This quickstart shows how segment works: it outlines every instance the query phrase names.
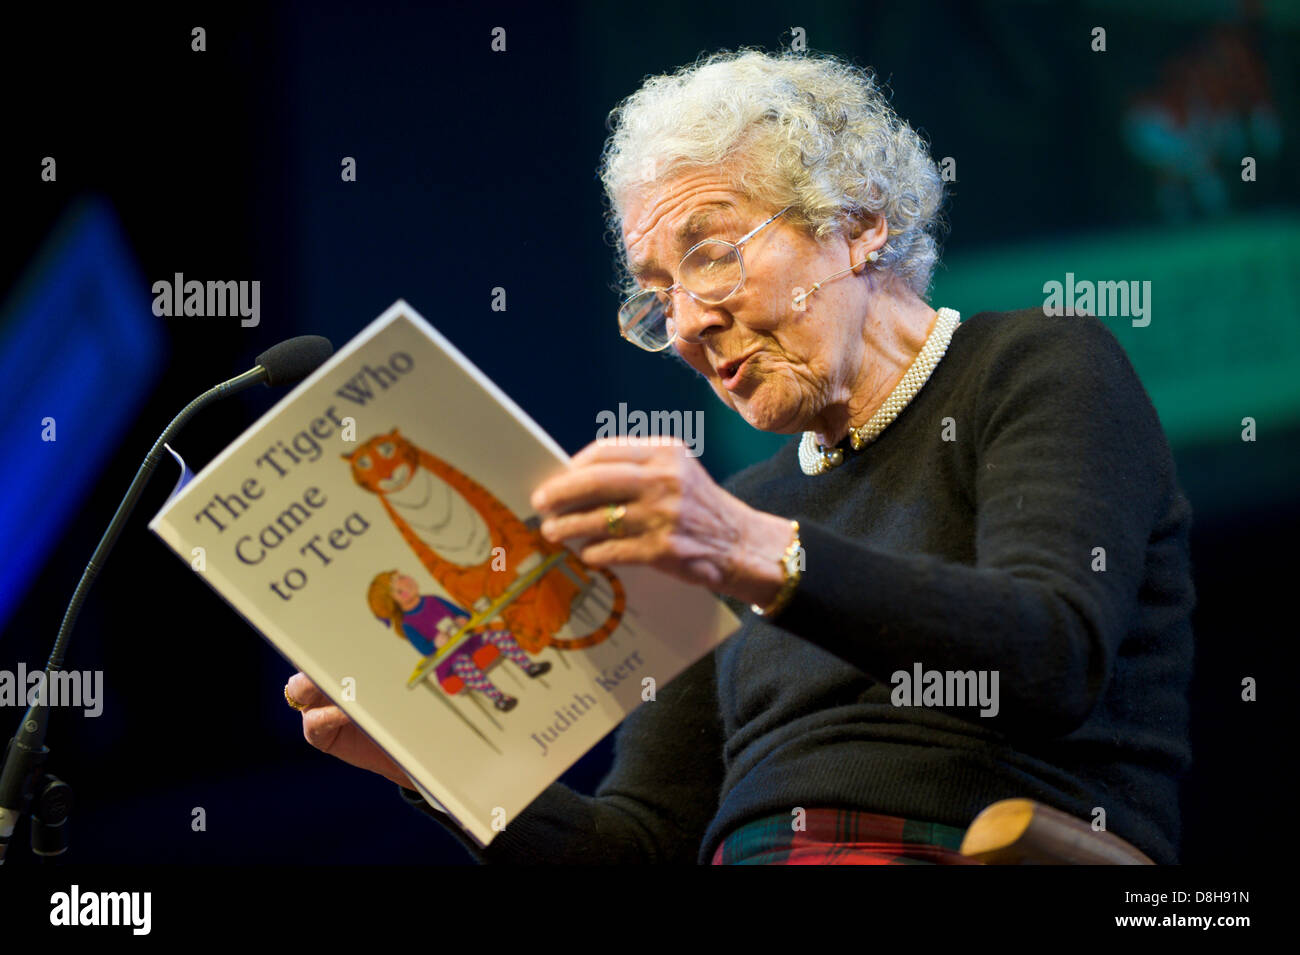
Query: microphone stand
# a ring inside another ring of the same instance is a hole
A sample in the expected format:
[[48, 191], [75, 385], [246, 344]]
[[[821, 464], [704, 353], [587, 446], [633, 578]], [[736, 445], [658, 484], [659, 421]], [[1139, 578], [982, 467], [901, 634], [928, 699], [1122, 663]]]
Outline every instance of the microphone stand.
[[63, 617], [56, 641], [46, 665], [44, 690], [28, 708], [14, 736], [8, 742], [0, 772], [0, 864], [3, 864], [10, 836], [40, 790], [31, 831], [33, 852], [47, 862], [66, 851], [68, 843], [66, 825], [72, 807], [72, 789], [68, 784], [42, 770], [50, 751], [45, 744], [50, 714], [47, 700], [55, 675], [63, 663], [69, 636], [89, 589], [119, 537], [165, 450], [164, 446], [199, 411], [214, 402], [260, 383], [270, 383], [267, 369], [260, 365], [207, 391], [191, 401], [166, 427], [147, 455], [96, 548], [79, 581]]

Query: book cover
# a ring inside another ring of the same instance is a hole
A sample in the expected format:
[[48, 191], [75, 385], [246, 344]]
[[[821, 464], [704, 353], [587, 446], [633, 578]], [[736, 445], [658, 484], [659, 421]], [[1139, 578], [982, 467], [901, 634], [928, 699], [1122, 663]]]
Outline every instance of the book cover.
[[638, 705], [653, 705], [658, 690], [736, 629], [738, 621], [726, 605], [711, 594], [644, 567], [591, 568], [570, 550], [542, 539], [528, 500], [534, 487], [566, 465], [568, 456], [544, 431], [407, 304], [399, 300], [174, 493], [150, 524], [150, 528], [400, 765], [428, 800], [444, 809], [482, 846]]

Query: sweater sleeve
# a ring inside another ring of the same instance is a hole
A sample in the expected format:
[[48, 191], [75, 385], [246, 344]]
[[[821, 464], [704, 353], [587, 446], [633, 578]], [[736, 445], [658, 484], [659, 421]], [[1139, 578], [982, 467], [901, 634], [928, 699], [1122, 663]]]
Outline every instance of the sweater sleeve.
[[450, 817], [430, 806], [417, 792], [399, 787], [403, 799], [448, 829], [479, 863], [552, 864], [695, 863], [703, 835], [718, 806], [723, 777], [722, 732], [716, 692], [714, 656], [711, 652], [659, 690], [656, 700], [644, 702], [616, 729], [614, 763], [593, 797], [582, 795], [563, 783], [552, 783], [485, 848], [480, 848]]
[[975, 564], [950, 562], [931, 555], [883, 552], [868, 541], [848, 539], [815, 522], [800, 522], [806, 569], [794, 597], [773, 623], [822, 647], [884, 683], [920, 662], [925, 670], [998, 671], [999, 710], [995, 716], [980, 717], [978, 707], [952, 708], [947, 712], [1009, 736], [1047, 738], [1069, 734], [1086, 720], [1105, 687], [1122, 641], [1134, 625], [1149, 539], [1172, 480], [1172, 461], [1156, 413], [1119, 343], [1105, 326], [1093, 318], [1048, 319], [1037, 315], [985, 357], [983, 373], [968, 378], [979, 387], [955, 426], [972, 429], [963, 467], [973, 469]]
[[414, 627], [408, 623], [403, 623], [403, 627], [404, 633], [408, 640], [417, 651], [426, 656], [434, 653], [436, 648], [432, 640], [428, 639]]

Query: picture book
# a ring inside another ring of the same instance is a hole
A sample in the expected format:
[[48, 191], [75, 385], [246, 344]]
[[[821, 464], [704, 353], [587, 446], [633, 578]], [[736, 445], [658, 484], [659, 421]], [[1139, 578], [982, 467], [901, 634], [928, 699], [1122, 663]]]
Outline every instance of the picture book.
[[407, 303], [399, 300], [177, 490], [149, 525], [205, 581], [330, 698], [411, 777], [421, 792], [483, 846], [638, 705], [654, 706], [657, 692], [736, 629], [738, 622], [725, 602], [646, 567], [594, 568], [572, 550], [542, 538], [528, 499], [540, 482], [568, 466], [563, 449]]

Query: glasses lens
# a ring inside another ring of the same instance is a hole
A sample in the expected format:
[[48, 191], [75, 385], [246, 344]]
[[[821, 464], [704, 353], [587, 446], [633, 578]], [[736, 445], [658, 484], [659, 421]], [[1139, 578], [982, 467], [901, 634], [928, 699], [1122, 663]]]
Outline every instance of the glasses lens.
[[740, 255], [734, 246], [717, 240], [706, 240], [690, 252], [681, 263], [681, 284], [701, 301], [710, 304], [718, 304], [735, 292], [741, 285], [743, 273]]
[[619, 310], [619, 323], [624, 336], [633, 343], [646, 350], [660, 351], [670, 343], [673, 333], [673, 327], [667, 313], [669, 297], [665, 291], [654, 291], [646, 290], [628, 299]]

